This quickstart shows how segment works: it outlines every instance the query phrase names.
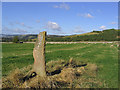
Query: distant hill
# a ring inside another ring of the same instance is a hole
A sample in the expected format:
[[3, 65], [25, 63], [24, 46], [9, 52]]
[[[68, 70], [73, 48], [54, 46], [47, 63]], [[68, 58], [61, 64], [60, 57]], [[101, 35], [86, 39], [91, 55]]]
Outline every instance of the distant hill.
[[[77, 41], [115, 41], [120, 40], [120, 30], [114, 29], [106, 29], [108, 30], [99, 31], [95, 31], [87, 33], [74, 35], [65, 36], [55, 35], [47, 35], [46, 39], [48, 40], [46, 41], [58, 41], [62, 42], [67, 41], [74, 41], [72, 42]], [[19, 40], [22, 41], [32, 41], [32, 42], [36, 41], [37, 35], [38, 34], [34, 34], [20, 35], [6, 35], [2, 34], [1, 36], [0, 34], [0, 38], [2, 35], [2, 41], [4, 42], [9, 41], [13, 41], [11, 40], [15, 37], [13, 36], [18, 36]]]
[[67, 36], [61, 37], [51, 38], [46, 41], [60, 41], [62, 42], [67, 41], [72, 41], [72, 42], [76, 41], [74, 42], [79, 41], [116, 41], [120, 40], [120, 30], [114, 29], [106, 29], [108, 30], [99, 31], [95, 31], [87, 33], [74, 35]]
[[80, 36], [89, 35], [100, 34], [96, 32], [88, 32], [90, 33], [79, 34], [75, 35], [65, 36], [66, 37], [72, 37], [70, 38]]

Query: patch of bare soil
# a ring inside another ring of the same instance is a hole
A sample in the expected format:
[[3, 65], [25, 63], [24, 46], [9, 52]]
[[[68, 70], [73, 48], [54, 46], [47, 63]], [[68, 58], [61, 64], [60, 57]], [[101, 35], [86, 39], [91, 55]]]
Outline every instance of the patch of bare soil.
[[46, 64], [46, 70], [47, 76], [43, 78], [39, 76], [34, 72], [33, 72], [31, 76], [27, 77], [25, 75], [31, 70], [32, 66], [33, 65], [30, 65], [27, 67], [21, 69], [17, 69], [12, 73], [8, 76], [3, 78], [2, 81], [2, 88], [88, 88], [95, 87], [97, 88], [103, 86], [103, 83], [96, 79], [98, 68], [96, 64], [88, 64], [75, 60], [72, 59], [72, 57], [69, 61], [61, 60], [55, 61], [51, 61]]

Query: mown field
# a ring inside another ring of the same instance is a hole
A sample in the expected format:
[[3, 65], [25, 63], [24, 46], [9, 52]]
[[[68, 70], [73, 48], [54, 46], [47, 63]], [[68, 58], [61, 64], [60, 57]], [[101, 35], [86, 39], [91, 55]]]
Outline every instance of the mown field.
[[[47, 44], [46, 47], [46, 62], [48, 62], [52, 60], [61, 60], [61, 59], [65, 60], [69, 60], [71, 57], [76, 60], [82, 61], [88, 63], [93, 63], [97, 65], [98, 67], [97, 78], [104, 82], [105, 83], [106, 83], [109, 88], [117, 88], [118, 86], [118, 50], [117, 45], [113, 44], [104, 44], [100, 43], [96, 44], [87, 44], [79, 43], [77, 44]], [[2, 76], [4, 77], [8, 75], [17, 68], [22, 68], [31, 64], [33, 64], [34, 60], [32, 54], [34, 46], [35, 45], [31, 43], [17, 44], [4, 44], [6, 43], [2, 44], [2, 55], [3, 53], [2, 62]]]

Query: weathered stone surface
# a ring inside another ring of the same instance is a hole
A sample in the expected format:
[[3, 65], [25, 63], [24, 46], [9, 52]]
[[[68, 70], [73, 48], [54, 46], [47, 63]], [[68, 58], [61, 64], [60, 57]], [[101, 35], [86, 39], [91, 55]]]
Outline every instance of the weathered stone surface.
[[33, 69], [37, 74], [38, 75], [42, 77], [46, 76], [46, 70], [45, 66], [46, 68], [45, 61], [45, 40], [46, 32], [44, 31], [45, 32], [40, 32], [36, 41], [35, 46], [33, 51], [34, 63]]

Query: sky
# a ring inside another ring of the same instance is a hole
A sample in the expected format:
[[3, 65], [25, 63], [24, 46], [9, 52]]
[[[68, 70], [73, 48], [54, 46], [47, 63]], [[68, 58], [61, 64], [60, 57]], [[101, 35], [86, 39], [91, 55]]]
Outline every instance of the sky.
[[43, 31], [47, 31], [47, 34], [52, 35], [65, 35], [80, 34], [94, 31], [99, 31], [107, 29], [113, 29], [111, 28], [117, 29], [118, 27], [118, 2], [3, 2], [2, 5], [2, 34], [38, 34], [38, 33]]

